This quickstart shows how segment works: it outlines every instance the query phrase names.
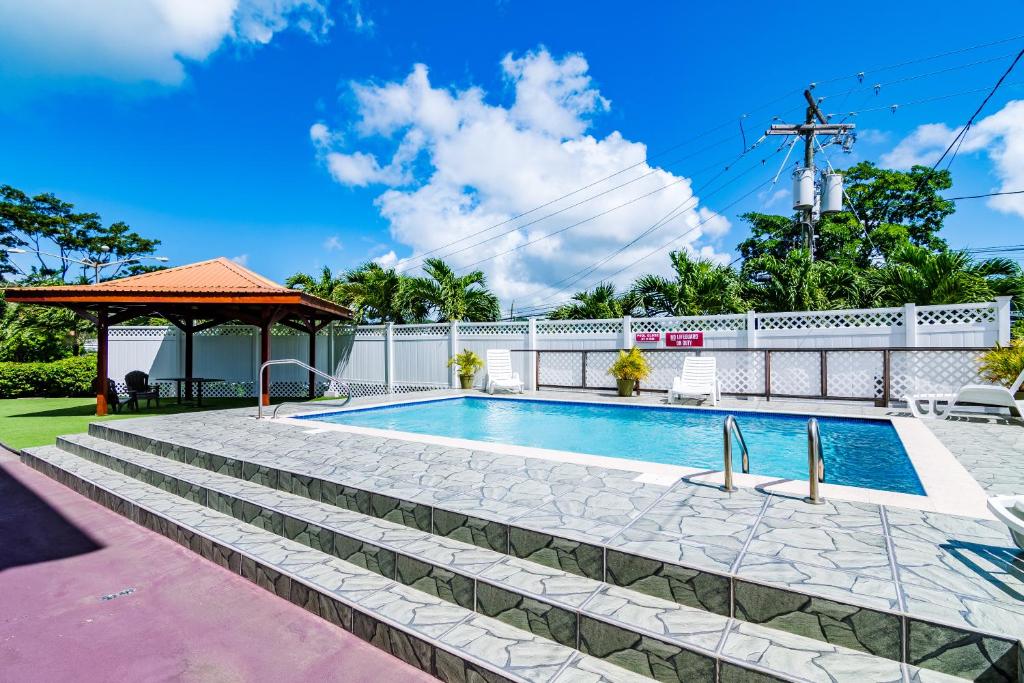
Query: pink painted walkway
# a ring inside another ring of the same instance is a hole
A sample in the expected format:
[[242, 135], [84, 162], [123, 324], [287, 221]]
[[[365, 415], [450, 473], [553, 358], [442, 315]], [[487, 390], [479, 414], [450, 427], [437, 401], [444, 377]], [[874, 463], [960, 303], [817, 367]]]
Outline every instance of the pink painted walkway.
[[[164, 538], [142, 528], [23, 465], [0, 448], [0, 681], [36, 682], [85, 681], [275, 681], [419, 682], [432, 678], [349, 634], [270, 594]], [[130, 588], [131, 594], [104, 601], [100, 597]]]

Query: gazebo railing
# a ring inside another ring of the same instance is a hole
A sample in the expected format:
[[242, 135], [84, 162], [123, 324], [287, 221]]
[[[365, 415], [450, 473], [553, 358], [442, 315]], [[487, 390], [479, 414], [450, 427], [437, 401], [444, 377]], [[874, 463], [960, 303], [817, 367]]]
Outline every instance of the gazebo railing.
[[[275, 359], [263, 363], [259, 369], [257, 379], [258, 391], [257, 395], [258, 407], [258, 419], [263, 419], [264, 374], [266, 374], [269, 381], [269, 372], [265, 372], [270, 366], [287, 364], [296, 365], [331, 382], [331, 386], [339, 386], [344, 387], [346, 400], [351, 400], [351, 389], [345, 381], [315, 368], [304, 362], [294, 359]], [[272, 417], [276, 417], [277, 409], [284, 404], [279, 404], [273, 412]]]

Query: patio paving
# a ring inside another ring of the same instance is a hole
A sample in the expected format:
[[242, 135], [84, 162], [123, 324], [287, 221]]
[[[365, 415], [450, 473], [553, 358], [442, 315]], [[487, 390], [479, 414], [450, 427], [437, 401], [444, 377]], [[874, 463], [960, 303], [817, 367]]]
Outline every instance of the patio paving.
[[[1016, 641], [1024, 635], [1024, 564], [1004, 527], [993, 521], [857, 502], [830, 501], [820, 506], [748, 488], [729, 495], [709, 486], [682, 480], [666, 486], [638, 482], [633, 472], [358, 435], [251, 419], [252, 409], [125, 421], [94, 427], [93, 435], [184, 460], [206, 452], [210, 469], [239, 467], [235, 476], [282, 489], [284, 477], [320, 482], [319, 498], [364, 513], [682, 604], [894, 659], [955, 672], [965, 661], [1016, 676]], [[1024, 435], [1022, 426], [986, 419], [928, 425], [986, 489], [995, 492], [1019, 492], [1002, 473], [1024, 471], [1016, 462]], [[850, 406], [827, 406], [829, 412], [850, 412]], [[288, 407], [281, 414], [308, 412], [309, 408]], [[877, 414], [879, 409], [857, 406], [858, 413]], [[797, 410], [809, 410], [806, 404], [782, 405]]]

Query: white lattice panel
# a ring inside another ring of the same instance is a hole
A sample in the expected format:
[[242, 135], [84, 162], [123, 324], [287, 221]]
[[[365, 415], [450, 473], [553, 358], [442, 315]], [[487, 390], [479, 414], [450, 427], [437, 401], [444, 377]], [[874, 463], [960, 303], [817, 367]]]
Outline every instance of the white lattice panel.
[[717, 316], [663, 317], [653, 318], [636, 318], [632, 320], [631, 328], [634, 333], [639, 332], [699, 331], [741, 331], [746, 329], [746, 315], [719, 315]]
[[582, 386], [582, 353], [571, 353], [543, 352], [539, 354], [538, 376], [540, 385], [577, 386]]
[[176, 328], [163, 326], [113, 326], [108, 329], [108, 339], [128, 338], [139, 339], [157, 339], [176, 334]]
[[445, 322], [440, 324], [425, 324], [403, 325], [394, 325], [392, 334], [396, 337], [407, 337], [412, 336], [425, 337], [441, 337], [448, 336], [450, 329], [450, 325]]
[[860, 328], [898, 327], [903, 325], [903, 308], [880, 308], [875, 309], [841, 310], [831, 311], [757, 314], [757, 328], [764, 330], [847, 329]]
[[983, 351], [940, 350], [942, 351], [893, 351], [891, 358], [891, 383], [890, 396], [892, 400], [903, 400], [906, 395], [917, 393], [954, 393], [959, 387], [969, 383], [985, 383], [980, 374], [980, 361]]
[[485, 335], [525, 335], [528, 331], [529, 323], [522, 321], [504, 321], [502, 322], [468, 323], [460, 323], [458, 327], [458, 334], [462, 336]]
[[551, 320], [537, 321], [537, 335], [564, 336], [598, 334], [622, 334], [622, 319], [604, 319], [602, 320]]
[[917, 308], [917, 325], [922, 326], [947, 325], [969, 325], [990, 324], [998, 321], [998, 310], [993, 304], [965, 304], [957, 306], [946, 305], [938, 306], [922, 306]]
[[841, 351], [827, 353], [827, 388], [829, 396], [849, 398], [878, 398], [883, 395], [884, 383], [884, 360], [882, 351]]
[[354, 337], [358, 339], [383, 339], [385, 335], [385, 326], [381, 325], [373, 325], [371, 326], [360, 326], [355, 329]]
[[821, 384], [820, 361], [820, 355], [816, 352], [772, 352], [771, 357], [771, 394], [779, 394], [799, 396], [815, 396], [820, 395]]
[[206, 329], [196, 333], [196, 336], [207, 336], [214, 337], [218, 336], [231, 337], [252, 337], [258, 335], [258, 328], [252, 326], [242, 325], [221, 325], [215, 327]]

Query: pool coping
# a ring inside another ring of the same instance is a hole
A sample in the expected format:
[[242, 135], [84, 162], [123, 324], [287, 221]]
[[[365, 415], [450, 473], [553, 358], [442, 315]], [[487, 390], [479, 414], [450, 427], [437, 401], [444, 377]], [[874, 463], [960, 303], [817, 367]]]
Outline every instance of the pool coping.
[[[646, 407], [664, 410], [709, 410], [723, 412], [804, 415], [849, 419], [890, 421], [896, 431], [926, 493], [922, 496], [867, 488], [823, 483], [819, 485], [822, 497], [853, 502], [861, 502], [985, 519], [996, 519], [987, 507], [987, 495], [979, 484], [934, 433], [918, 419], [894, 416], [873, 416], [805, 411], [706, 407], [670, 405], [646, 406], [631, 405], [631, 408]], [[277, 417], [273, 421], [301, 428], [306, 433], [333, 431], [530, 458], [634, 472], [638, 475], [634, 480], [642, 483], [669, 486], [681, 479], [700, 484], [721, 484], [725, 478], [722, 471], [557, 450], [315, 421], [318, 416], [392, 406], [434, 402], [468, 397], [483, 398], [478, 391], [458, 391], [443, 396], [409, 397], [381, 396], [355, 406], [343, 406], [325, 410], [322, 405], [307, 413]], [[807, 494], [808, 481], [734, 472], [734, 485], [790, 497], [801, 497]], [[518, 395], [488, 396], [497, 400], [521, 400], [592, 405], [623, 405], [615, 402]]]

